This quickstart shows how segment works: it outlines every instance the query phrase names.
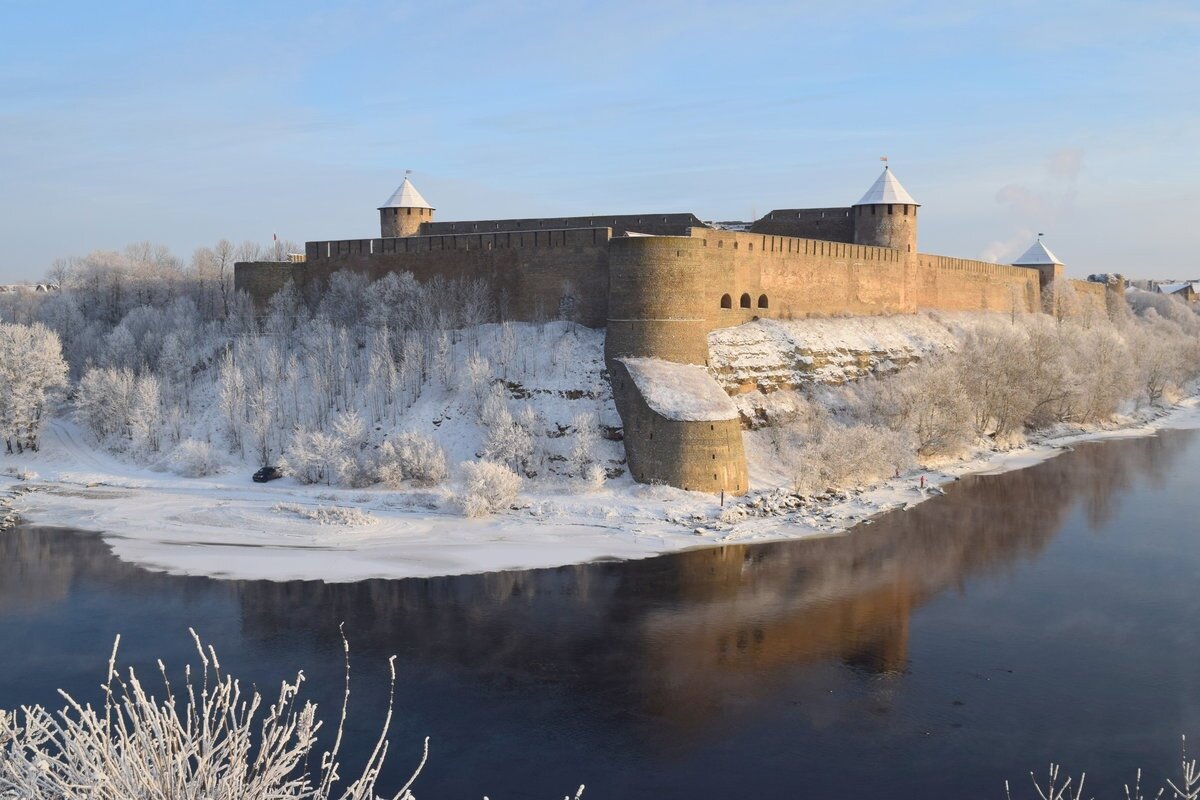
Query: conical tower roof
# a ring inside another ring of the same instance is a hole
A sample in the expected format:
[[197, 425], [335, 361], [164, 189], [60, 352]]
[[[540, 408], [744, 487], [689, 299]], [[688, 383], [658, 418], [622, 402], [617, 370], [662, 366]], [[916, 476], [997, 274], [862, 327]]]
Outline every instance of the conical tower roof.
[[433, 209], [413, 185], [407, 175], [399, 187], [380, 208], [420, 208]]
[[1062, 262], [1044, 245], [1039, 236], [1036, 240], [1023, 255], [1012, 263], [1016, 266], [1063, 265]]
[[883, 172], [871, 187], [855, 205], [900, 204], [919, 205], [904, 188], [886, 165]]

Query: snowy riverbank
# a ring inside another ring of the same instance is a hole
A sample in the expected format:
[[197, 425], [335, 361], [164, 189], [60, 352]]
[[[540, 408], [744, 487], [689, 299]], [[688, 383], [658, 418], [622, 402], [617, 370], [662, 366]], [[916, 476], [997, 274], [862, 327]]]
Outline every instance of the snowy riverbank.
[[[640, 558], [697, 547], [779, 540], [840, 532], [881, 511], [900, 509], [947, 490], [946, 484], [965, 474], [1001, 472], [1031, 466], [1081, 441], [1148, 435], [1165, 428], [1200, 428], [1200, 411], [1195, 397], [1166, 414], [1109, 428], [1048, 437], [1009, 452], [985, 452], [935, 471], [915, 471], [871, 489], [820, 498], [766, 516], [727, 514], [721, 523], [718, 499], [661, 487], [638, 486], [626, 478], [607, 482], [603, 490], [590, 494], [527, 493], [521, 496], [520, 507], [486, 519], [467, 519], [455, 514], [440, 494], [303, 486], [287, 479], [264, 485], [253, 484], [244, 470], [196, 480], [133, 466], [85, 445], [83, 435], [73, 424], [55, 420], [47, 429], [41, 453], [0, 459], [0, 498], [25, 489], [9, 501], [26, 523], [99, 531], [118, 557], [151, 569], [181, 574], [244, 579], [347, 581], [445, 575], [512, 569], [550, 567], [609, 558]], [[324, 524], [313, 517], [330, 508], [353, 510], [337, 512], [357, 524]], [[920, 475], [926, 476], [927, 490], [919, 489]]]

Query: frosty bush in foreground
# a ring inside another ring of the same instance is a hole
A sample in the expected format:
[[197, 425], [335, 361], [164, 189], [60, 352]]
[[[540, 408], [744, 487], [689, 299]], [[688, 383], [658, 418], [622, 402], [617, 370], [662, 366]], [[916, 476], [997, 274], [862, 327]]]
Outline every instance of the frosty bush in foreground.
[[897, 470], [906, 469], [914, 463], [914, 450], [908, 436], [888, 429], [867, 425], [840, 425], [830, 422], [816, 439], [801, 451], [800, 458], [801, 467], [796, 482], [797, 491], [811, 493], [831, 488], [842, 488], [874, 483], [892, 476]]
[[[1151, 795], [1147, 795], [1142, 789], [1142, 772], [1138, 768], [1133, 786], [1125, 785], [1124, 789], [1127, 800], [1146, 800], [1150, 798], [1161, 798], [1166, 796], [1167, 786], [1171, 791], [1171, 797], [1181, 800], [1200, 800], [1200, 766], [1196, 759], [1187, 757], [1186, 738], [1184, 736], [1181, 761], [1181, 775], [1178, 781], [1168, 779], [1166, 787]], [[1030, 776], [1037, 797], [1041, 800], [1085, 800], [1084, 787], [1087, 773], [1081, 773], [1077, 782], [1073, 777], [1062, 772], [1061, 765], [1051, 762], [1044, 785], [1031, 771]], [[1005, 793], [1008, 800], [1012, 800], [1012, 791], [1008, 781], [1005, 781]]]
[[[349, 699], [349, 648], [345, 646], [347, 668], [345, 698], [332, 749], [316, 755], [317, 735], [322, 726], [313, 702], [299, 700], [303, 672], [292, 682], [284, 682], [274, 703], [264, 708], [264, 700], [257, 690], [245, 696], [237, 679], [222, 673], [215, 650], [204, 647], [193, 631], [201, 668], [187, 671], [184, 686], [177, 694], [159, 661], [164, 686], [162, 700], [153, 697], [131, 668], [123, 677], [115, 667], [119, 637], [110, 658], [102, 713], [62, 692], [67, 706], [56, 714], [38, 706], [23, 708], [19, 714], [0, 713], [0, 797], [27, 800], [148, 800], [152, 798], [189, 797], [229, 800], [236, 798], [283, 798], [376, 800], [375, 785], [388, 749], [387, 735], [392, 717], [391, 694], [380, 738], [359, 778], [339, 787], [339, 758]], [[392, 798], [396, 800], [412, 800], [411, 788], [428, 756], [428, 739], [423, 758], [406, 784]], [[390, 662], [394, 690], [395, 664]]]
[[380, 447], [378, 468], [379, 478], [385, 484], [392, 487], [399, 487], [404, 480], [411, 480], [419, 485], [430, 486], [438, 484], [445, 480], [448, 474], [445, 452], [432, 437], [416, 432], [406, 432], [384, 442]]
[[187, 439], [179, 444], [172, 452], [169, 461], [170, 470], [181, 476], [193, 478], [202, 477], [216, 473], [222, 467], [222, 461], [216, 450], [207, 442], [191, 439]]
[[463, 476], [463, 490], [457, 499], [467, 517], [481, 517], [510, 506], [515, 500], [522, 484], [522, 479], [513, 471], [502, 465], [487, 461], [463, 462], [460, 466]]

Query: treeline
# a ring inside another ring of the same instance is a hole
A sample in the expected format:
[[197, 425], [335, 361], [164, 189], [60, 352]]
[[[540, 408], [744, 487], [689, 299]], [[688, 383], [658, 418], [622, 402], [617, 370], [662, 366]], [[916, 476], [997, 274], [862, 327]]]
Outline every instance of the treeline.
[[[505, 476], [488, 467], [458, 470], [470, 490], [461, 505], [472, 513], [503, 504], [524, 479], [555, 480], [596, 487], [605, 475], [595, 448], [608, 389], [600, 379], [599, 335], [566, 322], [547, 324], [496, 323], [499, 315], [490, 287], [482, 280], [434, 280], [421, 285], [408, 273], [390, 273], [374, 281], [346, 270], [304, 294], [289, 282], [257, 315], [246, 295], [232, 291], [232, 261], [262, 256], [221, 246], [200, 252], [187, 267], [160, 248], [138, 246], [120, 254], [102, 253], [72, 262], [58, 276], [61, 292], [0, 298], [0, 316], [56, 333], [74, 382], [70, 392], [74, 417], [106, 448], [192, 476], [212, 473], [230, 460], [277, 464], [302, 482], [359, 487], [373, 484], [435, 486], [450, 477], [450, 451], [502, 467]], [[586, 401], [539, 409], [515, 387], [555, 380], [586, 391]], [[453, 431], [429, 429], [429, 416], [445, 416], [450, 408], [459, 421]], [[592, 353], [586, 369], [580, 360], [581, 348]]]

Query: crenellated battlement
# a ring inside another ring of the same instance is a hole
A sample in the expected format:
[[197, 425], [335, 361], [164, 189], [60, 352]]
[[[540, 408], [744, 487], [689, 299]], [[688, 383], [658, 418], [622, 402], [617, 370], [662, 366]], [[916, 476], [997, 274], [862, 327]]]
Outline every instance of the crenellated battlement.
[[412, 254], [445, 251], [459, 251], [537, 248], [566, 248], [580, 246], [599, 246], [613, 236], [610, 228], [590, 228], [585, 229], [554, 229], [481, 233], [437, 234], [402, 237], [319, 241], [307, 242], [305, 246], [306, 261], [313, 262], [337, 259], [344, 256], [365, 256], [395, 254]]

